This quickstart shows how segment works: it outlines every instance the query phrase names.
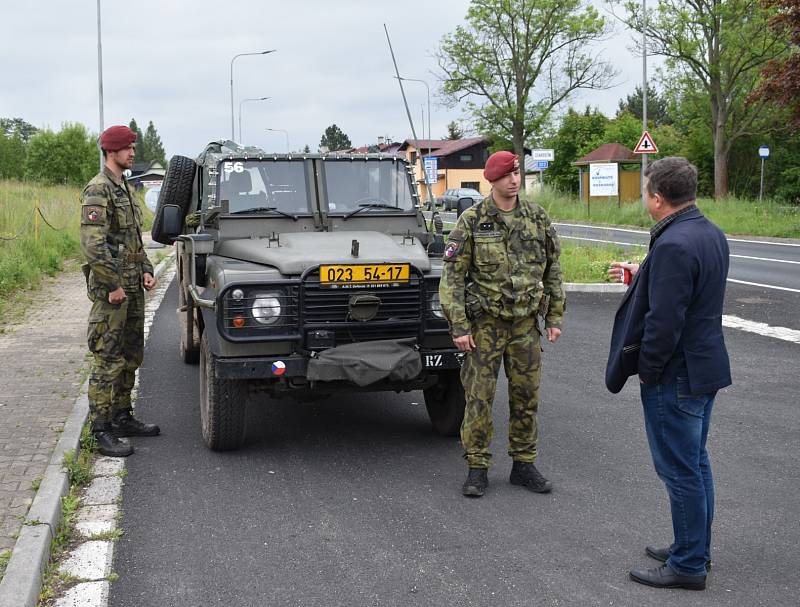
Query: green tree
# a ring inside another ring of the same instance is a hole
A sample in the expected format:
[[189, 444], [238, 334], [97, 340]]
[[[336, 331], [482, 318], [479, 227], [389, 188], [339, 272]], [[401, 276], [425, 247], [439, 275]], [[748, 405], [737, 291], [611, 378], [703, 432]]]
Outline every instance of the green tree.
[[142, 139], [143, 146], [146, 152], [146, 156], [141, 156], [138, 152], [137, 147], [137, 158], [140, 160], [153, 161], [157, 161], [166, 167], [166, 156], [161, 139], [152, 121], [149, 121], [148, 126]]
[[326, 147], [330, 151], [344, 150], [353, 147], [350, 138], [335, 124], [333, 124], [326, 128], [320, 142], [320, 148]]
[[458, 122], [454, 120], [448, 123], [447, 128], [447, 134], [443, 139], [452, 140], [458, 140], [464, 138], [464, 132], [461, 126]]
[[28, 143], [24, 174], [26, 179], [52, 184], [67, 184], [82, 186], [96, 174], [98, 169], [98, 152], [95, 135], [88, 132], [85, 126], [78, 123], [64, 123], [58, 134], [48, 129], [38, 131]]
[[555, 134], [544, 142], [546, 146], [554, 149], [555, 159], [551, 162], [547, 172], [548, 181], [558, 189], [565, 192], [577, 192], [579, 187], [578, 180], [578, 169], [571, 164], [592, 149], [589, 142], [596, 141], [605, 131], [610, 120], [595, 108], [587, 106], [582, 114], [570, 108], [564, 116], [558, 129]]
[[139, 151], [138, 149], [138, 145], [143, 142], [144, 136], [135, 119], [136, 118], [132, 118], [129, 124], [129, 128], [137, 135], [137, 156]]
[[12, 135], [8, 136], [0, 131], [0, 179], [15, 179], [19, 180], [23, 178], [26, 153], [26, 146], [18, 130], [14, 131]]
[[12, 137], [16, 133], [18, 134], [23, 143], [27, 143], [34, 134], [38, 131], [37, 127], [30, 124], [21, 118], [17, 117], [18, 118], [0, 118], [0, 134], [4, 134], [8, 137]]
[[595, 89], [607, 87], [613, 75], [613, 68], [588, 49], [590, 44], [602, 38], [606, 31], [606, 23], [594, 7], [577, 0], [471, 0], [465, 24], [443, 37], [437, 54], [441, 75], [443, 95], [454, 105], [465, 100], [468, 109], [475, 117], [478, 130], [512, 142], [514, 152], [522, 158], [524, 148], [530, 136], [539, 132], [553, 110], [568, 98], [576, 89]]
[[[648, 125], [651, 124], [658, 126], [672, 123], [672, 119], [669, 114], [669, 103], [667, 99], [658, 93], [656, 89], [647, 84], [647, 103]], [[643, 110], [643, 90], [641, 86], [636, 86], [634, 93], [626, 96], [624, 100], [619, 100], [617, 115], [627, 112], [637, 118], [641, 125]]]
[[[757, 122], [763, 109], [763, 102], [745, 104], [746, 94], [756, 87], [763, 67], [770, 61], [784, 55], [787, 50], [786, 37], [766, 27], [775, 10], [763, 6], [760, 0], [661, 0], [647, 16], [647, 53], [666, 57], [671, 80], [685, 91], [699, 88], [707, 93], [710, 106], [710, 115], [707, 121], [713, 139], [714, 193], [717, 198], [728, 195], [728, 159], [731, 148], [737, 139], [765, 127]], [[636, 0], [623, 0], [628, 13], [627, 24], [641, 33], [644, 28], [640, 2]]]
[[310, 146], [307, 144], [306, 144], [303, 149], [303, 153], [310, 153]]

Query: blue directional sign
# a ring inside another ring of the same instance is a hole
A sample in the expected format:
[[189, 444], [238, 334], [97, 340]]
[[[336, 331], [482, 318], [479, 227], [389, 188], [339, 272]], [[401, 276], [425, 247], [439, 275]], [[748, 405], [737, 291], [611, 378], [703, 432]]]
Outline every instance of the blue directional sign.
[[549, 166], [549, 161], [543, 160], [538, 160], [537, 163], [537, 167], [539, 171], [544, 170], [548, 168]]
[[769, 147], [767, 146], [760, 146], [759, 149], [759, 155], [761, 158], [765, 158], [769, 157], [770, 153]]

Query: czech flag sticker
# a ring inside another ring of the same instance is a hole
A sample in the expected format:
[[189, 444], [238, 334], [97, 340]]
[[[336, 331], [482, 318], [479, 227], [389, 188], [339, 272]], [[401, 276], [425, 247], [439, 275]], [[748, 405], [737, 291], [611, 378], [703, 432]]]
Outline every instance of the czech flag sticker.
[[272, 365], [272, 371], [273, 375], [279, 376], [284, 374], [286, 369], [286, 364], [282, 361], [275, 361]]

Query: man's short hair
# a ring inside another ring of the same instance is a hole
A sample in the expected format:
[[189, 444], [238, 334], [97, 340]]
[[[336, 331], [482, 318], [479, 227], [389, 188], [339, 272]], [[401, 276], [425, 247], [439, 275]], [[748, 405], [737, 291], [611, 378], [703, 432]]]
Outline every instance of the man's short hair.
[[696, 199], [697, 185], [697, 168], [684, 157], [667, 157], [658, 160], [648, 165], [645, 171], [645, 175], [648, 179], [647, 184], [648, 193], [652, 196], [660, 194], [670, 206], [677, 206]]

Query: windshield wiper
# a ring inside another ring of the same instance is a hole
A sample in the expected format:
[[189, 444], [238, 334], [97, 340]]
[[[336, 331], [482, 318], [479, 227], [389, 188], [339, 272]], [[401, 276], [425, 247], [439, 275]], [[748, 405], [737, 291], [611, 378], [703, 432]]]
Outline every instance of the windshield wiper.
[[346, 214], [342, 219], [345, 220], [362, 211], [369, 208], [381, 208], [403, 210], [399, 206], [382, 203], [364, 203], [357, 205], [360, 207]]
[[252, 207], [254, 208], [245, 209], [237, 211], [231, 213], [232, 215], [245, 214], [249, 214], [265, 212], [269, 212], [276, 213], [283, 216], [290, 218], [297, 222], [299, 216], [292, 214], [288, 213], [280, 210], [275, 207]]

